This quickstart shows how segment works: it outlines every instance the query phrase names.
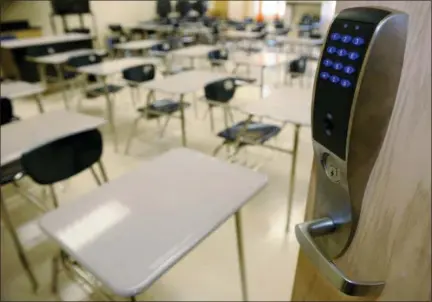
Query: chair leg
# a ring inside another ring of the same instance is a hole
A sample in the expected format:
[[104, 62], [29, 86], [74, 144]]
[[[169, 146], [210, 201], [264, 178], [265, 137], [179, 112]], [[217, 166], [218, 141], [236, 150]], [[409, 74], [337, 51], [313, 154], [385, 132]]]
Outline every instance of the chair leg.
[[211, 106], [209, 106], [209, 110], [210, 122], [210, 126], [211, 132], [214, 132], [214, 122], [213, 107]]
[[24, 251], [24, 249], [20, 241], [17, 233], [13, 226], [8, 210], [4, 202], [2, 195], [0, 191], [0, 198], [1, 214], [3, 218], [6, 228], [8, 228], [15, 246], [17, 249], [19, 259], [23, 267], [32, 286], [34, 293], [38, 290], [39, 285], [33, 271], [32, 270], [28, 259]]
[[132, 141], [138, 127], [139, 122], [142, 117], [140, 115], [138, 118], [137, 117], [133, 123], [130, 134], [127, 141], [125, 149], [125, 154], [127, 155], [129, 152]]
[[97, 174], [93, 166], [91, 166], [90, 169], [93, 176], [95, 180], [99, 187], [100, 186], [102, 185], [102, 183]]
[[58, 198], [53, 184], [52, 184], [48, 186], [50, 187], [49, 188], [51, 196], [53, 199], [53, 203], [55, 208], [58, 208], [59, 206]]
[[55, 255], [52, 260], [52, 266], [51, 285], [51, 291], [53, 294], [57, 294], [58, 292], [59, 275], [59, 271], [60, 259], [59, 260], [60, 255]]
[[99, 160], [97, 164], [98, 164], [102, 177], [105, 183], [109, 182], [108, 181], [108, 179], [107, 175], [106, 170], [101, 160]]
[[131, 98], [132, 104], [135, 109], [136, 107], [136, 93], [134, 93], [135, 88], [131, 87], [130, 86]]
[[168, 124], [170, 120], [171, 116], [168, 115], [166, 119], [160, 134], [161, 139], [163, 137]]

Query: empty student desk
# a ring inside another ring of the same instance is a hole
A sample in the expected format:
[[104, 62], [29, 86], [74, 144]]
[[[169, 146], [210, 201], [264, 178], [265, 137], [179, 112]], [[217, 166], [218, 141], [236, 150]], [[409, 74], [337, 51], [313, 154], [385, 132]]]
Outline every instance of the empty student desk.
[[258, 32], [246, 31], [228, 30], [224, 32], [223, 31], [222, 36], [228, 39], [235, 40], [252, 40], [256, 39], [262, 35], [262, 33]]
[[107, 61], [78, 68], [77, 72], [84, 74], [93, 75], [99, 78], [103, 84], [105, 89], [104, 90], [105, 94], [108, 119], [111, 129], [113, 135], [114, 145], [115, 151], [117, 151], [117, 138], [115, 126], [114, 117], [113, 106], [111, 97], [107, 87], [107, 77], [114, 74], [119, 73], [126, 69], [133, 67], [139, 66], [145, 64], [152, 64], [156, 65], [158, 62], [158, 60], [154, 58], [122, 58], [120, 59], [116, 59], [111, 61]]
[[[1, 165], [2, 177], [6, 177], [11, 171], [15, 171], [14, 166], [20, 161], [23, 154], [43, 145], [74, 134], [97, 128], [105, 122], [103, 119], [66, 111], [53, 111], [48, 113], [42, 114], [26, 119], [11, 123], [1, 126]], [[38, 285], [35, 277], [31, 269], [18, 235], [12, 224], [8, 210], [3, 200], [3, 196], [0, 196], [0, 201], [2, 213], [2, 217], [6, 226], [10, 231], [14, 244], [18, 251], [20, 261], [26, 271], [26, 273], [35, 290]]]
[[65, 92], [66, 87], [63, 86], [64, 81], [62, 65], [66, 63], [70, 57], [85, 55], [90, 54], [95, 54], [102, 55], [106, 54], [106, 50], [86, 49], [77, 49], [58, 53], [54, 53], [47, 55], [40, 56], [34, 57], [29, 57], [28, 60], [37, 64], [38, 68], [39, 76], [42, 83], [47, 84], [46, 66], [50, 65], [54, 66], [56, 73], [56, 79], [62, 86], [62, 94], [66, 109], [69, 109], [69, 102], [66, 90]]
[[35, 148], [42, 145], [69, 135], [97, 128], [105, 123], [104, 119], [67, 111], [53, 111], [39, 115], [26, 119], [4, 125], [1, 128], [1, 167], [20, 159], [22, 154]]
[[263, 98], [264, 88], [264, 72], [266, 68], [274, 67], [283, 65], [296, 58], [294, 55], [281, 54], [279, 53], [263, 52], [250, 55], [243, 52], [236, 52], [228, 59], [235, 64], [235, 68], [233, 72], [235, 72], [239, 66], [243, 65], [246, 66], [253, 66], [261, 68], [260, 75], [260, 94]]
[[290, 45], [290, 50], [292, 51], [294, 46], [298, 46], [306, 48], [307, 51], [310, 56], [312, 53], [312, 49], [321, 45], [324, 43], [324, 39], [319, 39], [301, 38], [295, 37], [281, 36], [277, 36], [275, 39], [278, 44], [282, 46], [282, 50], [284, 45]]
[[133, 171], [101, 187], [77, 200], [47, 214], [39, 221], [42, 229], [62, 247], [62, 249], [106, 286], [117, 295], [132, 298], [145, 290], [163, 274], [229, 218], [235, 214], [243, 299], [247, 301], [246, 276], [240, 214], [241, 207], [267, 183], [267, 177], [243, 167], [227, 163], [201, 153], [180, 147], [141, 164]]
[[284, 125], [288, 124], [293, 124], [295, 128], [292, 149], [288, 150], [280, 148], [274, 148], [278, 151], [284, 152], [292, 155], [291, 164], [290, 181], [289, 179], [290, 187], [288, 201], [287, 224], [288, 231], [291, 213], [292, 201], [293, 201], [295, 185], [296, 161], [298, 149], [299, 132], [301, 127], [309, 127], [311, 124], [311, 113], [312, 91], [308, 89], [304, 89], [288, 87], [284, 87], [275, 90], [267, 97], [262, 100], [258, 100], [236, 107], [252, 117], [260, 117], [267, 118], [281, 122]]
[[156, 45], [163, 43], [163, 41], [161, 40], [145, 39], [147, 40], [128, 41], [130, 42], [116, 44], [113, 48], [120, 50], [124, 52], [131, 51], [144, 51], [149, 49]]
[[39, 75], [36, 67], [34, 63], [27, 60], [29, 56], [33, 57], [58, 52], [63, 52], [71, 50], [92, 48], [92, 40], [91, 36], [87, 34], [70, 33], [67, 34], [34, 38], [20, 39], [4, 41], [1, 42], [2, 60], [2, 68], [4, 76], [18, 79], [29, 82], [36, 82], [40, 81]]
[[2, 96], [13, 100], [13, 99], [29, 97], [34, 97], [40, 113], [44, 113], [44, 109], [40, 98], [40, 94], [46, 90], [40, 84], [36, 84], [19, 81], [7, 81], [1, 83], [0, 91]]
[[189, 58], [191, 62], [191, 66], [194, 67], [194, 65], [195, 59], [200, 58], [207, 58], [208, 53], [212, 51], [217, 50], [222, 48], [222, 46], [206, 45], [195, 45], [187, 47], [171, 51], [170, 54], [173, 58], [178, 57], [184, 57]]
[[[192, 71], [187, 71], [171, 76], [162, 79], [158, 79], [144, 83], [140, 86], [149, 90], [152, 94], [156, 91], [158, 91], [175, 95], [179, 95], [180, 102], [183, 102], [185, 94], [192, 93], [204, 88], [208, 84], [215, 81], [226, 78], [231, 77], [231, 75], [226, 73], [219, 73], [202, 70], [190, 70]], [[184, 106], [181, 106], [180, 113], [182, 136], [182, 142], [183, 146], [187, 146], [186, 131], [186, 123], [184, 115]]]

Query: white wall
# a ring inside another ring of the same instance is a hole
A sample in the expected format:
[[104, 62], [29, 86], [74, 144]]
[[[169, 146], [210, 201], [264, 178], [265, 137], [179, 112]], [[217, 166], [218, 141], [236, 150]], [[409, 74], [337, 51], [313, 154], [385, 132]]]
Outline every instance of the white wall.
[[[123, 25], [133, 25], [140, 21], [148, 20], [156, 17], [156, 2], [151, 0], [131, 1], [120, 0], [118, 1], [91, 1], [91, 8], [96, 18], [98, 27], [100, 42], [104, 41], [108, 31], [107, 24], [115, 23], [119, 23]], [[43, 30], [44, 34], [48, 35], [52, 34], [49, 16], [52, 12], [50, 1], [39, 1], [30, 0], [26, 1], [13, 1], [1, 14], [2, 21], [22, 19], [27, 19], [32, 26], [41, 26]], [[70, 16], [70, 27], [76, 27], [79, 23], [77, 16]], [[62, 28], [60, 18], [56, 18], [58, 31]], [[91, 26], [90, 20], [86, 18], [86, 25]]]
[[244, 18], [244, 5], [245, 5], [244, 1], [234, 1], [232, 0], [228, 2], [228, 18], [236, 20], [240, 20]]

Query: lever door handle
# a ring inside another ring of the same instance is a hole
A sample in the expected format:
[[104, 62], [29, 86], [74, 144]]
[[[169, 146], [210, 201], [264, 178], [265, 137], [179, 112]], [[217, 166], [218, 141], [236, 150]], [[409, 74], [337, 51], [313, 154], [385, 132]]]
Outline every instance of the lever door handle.
[[357, 282], [349, 279], [336, 267], [334, 263], [325, 256], [320, 250], [313, 238], [334, 232], [336, 230], [336, 226], [330, 218], [323, 218], [312, 221], [306, 222], [296, 225], [295, 229], [295, 233], [301, 249], [305, 252], [313, 263], [318, 269], [328, 280], [335, 287], [341, 292], [347, 295], [354, 296], [377, 296], [382, 292], [385, 282]]

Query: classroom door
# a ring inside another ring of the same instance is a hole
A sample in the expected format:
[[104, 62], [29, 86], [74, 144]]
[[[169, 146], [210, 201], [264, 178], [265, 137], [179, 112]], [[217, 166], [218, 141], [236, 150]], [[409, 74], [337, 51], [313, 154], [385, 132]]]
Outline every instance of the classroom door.
[[[341, 294], [325, 280], [318, 270], [300, 250], [292, 295], [292, 301], [362, 301], [431, 300], [431, 1], [337, 1], [336, 13], [348, 7], [365, 6], [383, 6], [407, 12], [409, 16], [409, 30], [403, 70], [395, 106], [386, 137], [372, 173], [364, 196], [362, 211], [357, 232], [350, 247], [344, 255], [334, 261], [337, 267], [351, 279], [357, 281], [385, 281], [385, 288], [379, 297], [350, 297]], [[312, 219], [311, 215], [314, 205], [315, 176], [313, 168], [307, 204], [305, 221]]]

